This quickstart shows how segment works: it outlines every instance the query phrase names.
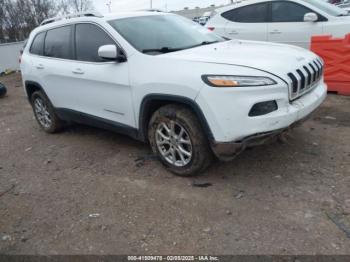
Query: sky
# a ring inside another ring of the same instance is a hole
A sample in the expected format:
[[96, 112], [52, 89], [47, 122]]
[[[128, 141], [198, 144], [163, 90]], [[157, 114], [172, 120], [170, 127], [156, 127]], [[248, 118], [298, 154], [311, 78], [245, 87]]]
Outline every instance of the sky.
[[[152, 0], [153, 4], [153, 8], [162, 10], [167, 11], [180, 10], [186, 7], [193, 8], [198, 6], [201, 7], [206, 7], [214, 3], [216, 6], [230, 3], [230, 0]], [[96, 9], [102, 13], [108, 13], [108, 8], [107, 3], [111, 1], [111, 8], [112, 12], [124, 11], [135, 10], [146, 9], [150, 8], [150, 0], [93, 0], [94, 5]]]

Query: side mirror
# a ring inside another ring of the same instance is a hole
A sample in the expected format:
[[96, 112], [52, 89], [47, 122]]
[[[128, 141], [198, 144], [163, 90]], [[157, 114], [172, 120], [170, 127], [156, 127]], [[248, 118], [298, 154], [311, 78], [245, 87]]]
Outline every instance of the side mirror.
[[103, 45], [105, 46], [101, 46], [98, 50], [98, 55], [103, 59], [113, 61], [121, 62], [125, 62], [126, 61], [126, 57], [123, 53], [123, 51], [119, 49], [116, 45]]
[[118, 52], [118, 49], [116, 45], [103, 45], [105, 46], [101, 46], [98, 50], [98, 54], [100, 58], [108, 60], [116, 60]]
[[304, 16], [304, 22], [314, 22], [318, 21], [318, 15], [316, 13], [310, 12], [311, 13], [306, 13]]

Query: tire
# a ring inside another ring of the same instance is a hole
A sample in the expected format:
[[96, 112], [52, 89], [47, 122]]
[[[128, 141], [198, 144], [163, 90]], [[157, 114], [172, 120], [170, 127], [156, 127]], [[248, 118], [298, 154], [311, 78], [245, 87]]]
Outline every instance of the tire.
[[1, 82], [0, 85], [0, 98], [6, 97], [5, 96], [7, 92], [7, 88], [6, 90], [5, 84], [4, 86]]
[[[63, 127], [63, 121], [59, 119], [59, 118], [55, 112], [54, 108], [51, 103], [47, 96], [41, 91], [37, 91], [32, 94], [31, 99], [31, 103], [35, 117], [38, 123], [43, 130], [48, 133], [55, 133], [61, 131]], [[42, 110], [40, 113], [40, 109]], [[41, 104], [42, 106], [39, 105]]]
[[208, 141], [204, 134], [198, 119], [192, 111], [181, 105], [172, 104], [162, 107], [153, 114], [149, 123], [148, 134], [149, 141], [153, 152], [160, 158], [160, 160], [167, 169], [176, 175], [185, 177], [199, 174], [205, 170], [211, 164], [213, 157]]

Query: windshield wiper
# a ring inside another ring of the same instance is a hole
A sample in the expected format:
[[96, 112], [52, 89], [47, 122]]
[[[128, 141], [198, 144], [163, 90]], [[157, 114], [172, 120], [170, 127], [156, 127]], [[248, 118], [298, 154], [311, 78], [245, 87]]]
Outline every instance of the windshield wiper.
[[221, 41], [216, 40], [214, 41], [203, 41], [202, 43], [191, 46], [180, 48], [176, 48], [164, 47], [157, 49], [146, 49], [142, 50], [142, 53], [150, 53], [152, 52], [167, 53], [179, 51], [196, 47], [206, 45], [208, 45], [220, 42]]
[[202, 43], [194, 45], [188, 48], [193, 48], [201, 46], [208, 45], [220, 42], [221, 41], [216, 40], [214, 41], [203, 41]]
[[178, 48], [173, 48], [165, 47], [161, 47], [163, 48], [155, 49], [146, 49], [142, 50], [142, 53], [148, 53], [153, 52], [166, 53], [178, 51], [183, 50], [184, 49]]
[[220, 42], [217, 40], [214, 41], [205, 41], [200, 44], [201, 45], [208, 45]]

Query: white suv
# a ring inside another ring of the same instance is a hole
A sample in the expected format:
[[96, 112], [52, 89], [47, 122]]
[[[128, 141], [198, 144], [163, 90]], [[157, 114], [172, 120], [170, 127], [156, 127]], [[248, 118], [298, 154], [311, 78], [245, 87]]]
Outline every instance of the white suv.
[[312, 36], [327, 34], [336, 37], [343, 37], [350, 32], [350, 18], [347, 11], [335, 6], [320, 0], [249, 0], [237, 5], [226, 7], [216, 10], [216, 15], [210, 19], [206, 26], [220, 35], [229, 38], [275, 42], [295, 45], [309, 49]]
[[231, 160], [246, 148], [266, 142], [306, 117], [320, 105], [326, 96], [326, 86], [323, 80], [323, 62], [317, 55], [301, 48], [261, 42], [237, 41], [227, 41], [193, 22], [176, 15], [151, 12], [134, 12], [103, 17], [95, 14], [82, 14], [65, 18], [48, 20], [32, 32], [23, 53], [21, 65], [24, 87], [39, 125], [47, 132], [52, 133], [62, 129], [65, 123], [76, 122], [92, 125], [117, 131], [150, 144], [153, 150], [168, 169], [177, 174], [184, 176], [199, 173], [209, 166], [215, 154], [220, 160]]

